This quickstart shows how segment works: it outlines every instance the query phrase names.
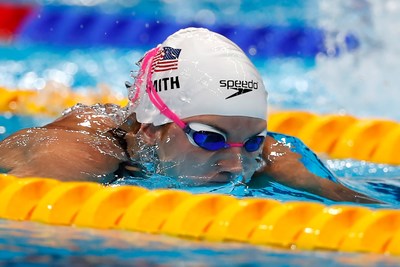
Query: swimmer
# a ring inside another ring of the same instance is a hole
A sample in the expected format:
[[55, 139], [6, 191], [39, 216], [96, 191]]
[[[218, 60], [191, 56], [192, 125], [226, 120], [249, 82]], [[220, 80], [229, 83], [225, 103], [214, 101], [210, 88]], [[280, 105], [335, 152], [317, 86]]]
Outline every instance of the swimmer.
[[154, 173], [185, 180], [194, 181], [197, 185], [222, 184], [237, 180], [250, 186], [261, 187], [272, 181], [336, 201], [345, 201], [371, 203], [375, 201], [338, 183], [333, 175], [312, 152], [307, 149], [302, 142], [293, 137], [267, 132], [267, 92], [259, 73], [249, 59], [237, 45], [221, 35], [202, 28], [187, 28], [172, 34], [162, 44], [147, 52], [138, 64], [140, 68], [132, 85], [127, 81], [129, 92], [129, 105], [123, 108], [112, 104], [88, 106], [78, 105], [64, 112], [63, 116], [45, 126], [20, 130], [0, 143], [0, 168], [13, 175], [22, 177], [37, 176], [68, 180], [93, 181], [109, 184], [121, 177], [132, 176], [143, 176], [150, 171], [145, 164], [149, 162], [155, 163]]

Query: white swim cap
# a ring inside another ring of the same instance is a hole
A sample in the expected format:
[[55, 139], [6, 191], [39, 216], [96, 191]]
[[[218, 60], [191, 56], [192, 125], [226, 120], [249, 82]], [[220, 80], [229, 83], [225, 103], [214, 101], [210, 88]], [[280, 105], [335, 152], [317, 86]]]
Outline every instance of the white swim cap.
[[130, 105], [131, 111], [135, 112], [137, 120], [142, 123], [151, 123], [157, 126], [172, 122], [169, 118], [162, 114], [150, 99], [146, 90], [146, 79], [150, 73], [151, 80], [159, 96], [166, 105], [181, 119], [199, 115], [247, 116], [266, 120], [267, 114], [267, 92], [260, 75], [249, 59], [239, 47], [228, 39], [221, 35], [202, 28], [186, 28], [178, 31], [167, 38], [158, 48], [158, 52], [152, 60], [153, 64], [145, 67], [142, 61], [141, 72], [138, 76], [133, 87], [134, 91], [130, 93]]

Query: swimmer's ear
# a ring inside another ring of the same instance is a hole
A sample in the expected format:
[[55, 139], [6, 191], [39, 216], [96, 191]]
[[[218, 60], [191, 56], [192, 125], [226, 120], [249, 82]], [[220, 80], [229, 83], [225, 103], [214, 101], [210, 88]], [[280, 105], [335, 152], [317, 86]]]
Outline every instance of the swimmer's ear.
[[126, 89], [130, 89], [132, 87], [132, 83], [131, 83], [128, 81], [126, 81], [125, 84]]
[[121, 129], [127, 132], [128, 133], [132, 133], [136, 134], [140, 129], [141, 127], [141, 123], [138, 122], [136, 118], [136, 114], [134, 113], [130, 114], [125, 120], [119, 127]]
[[161, 136], [161, 132], [159, 129], [159, 127], [157, 127], [151, 124], [142, 124], [140, 130], [138, 130], [142, 133], [142, 137], [145, 142], [150, 145], [155, 145], [160, 137]]

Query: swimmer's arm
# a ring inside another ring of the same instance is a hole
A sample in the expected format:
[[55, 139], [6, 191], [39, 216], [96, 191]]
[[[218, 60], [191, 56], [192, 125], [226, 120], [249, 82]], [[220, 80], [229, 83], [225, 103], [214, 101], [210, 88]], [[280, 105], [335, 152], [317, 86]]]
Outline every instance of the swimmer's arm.
[[91, 111], [89, 106], [87, 110], [80, 110], [72, 112], [49, 124], [43, 127], [24, 129], [14, 134], [0, 142], [0, 168], [15, 176], [24, 177], [32, 176], [47, 177], [63, 180], [85, 180], [103, 182], [110, 182], [113, 178], [113, 173], [126, 156], [123, 150], [115, 139], [107, 132], [117, 125], [106, 115], [101, 116]]
[[258, 172], [255, 176], [256, 181], [268, 177], [271, 180], [292, 188], [309, 192], [329, 199], [335, 201], [344, 201], [362, 203], [378, 203], [377, 201], [350, 189], [341, 184], [333, 182], [327, 179], [319, 177], [309, 171], [300, 160], [301, 155], [292, 151], [286, 146], [280, 143], [268, 135], [263, 152], [263, 157], [267, 163], [265, 167]]

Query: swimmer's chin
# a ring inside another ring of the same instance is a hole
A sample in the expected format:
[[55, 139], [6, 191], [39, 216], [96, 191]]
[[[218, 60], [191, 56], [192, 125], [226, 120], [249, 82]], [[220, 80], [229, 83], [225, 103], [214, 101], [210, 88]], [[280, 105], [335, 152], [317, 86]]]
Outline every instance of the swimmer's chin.
[[180, 176], [181, 180], [181, 182], [185, 181], [187, 182], [184, 182], [186, 186], [212, 186], [228, 184], [234, 182], [241, 182], [245, 183], [245, 179], [243, 178], [240, 179], [241, 181], [238, 180], [239, 176], [237, 175], [227, 171], [222, 171], [217, 173], [206, 176], [196, 177]]

